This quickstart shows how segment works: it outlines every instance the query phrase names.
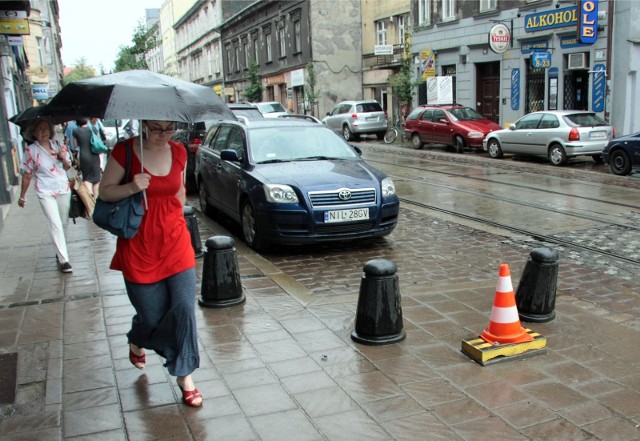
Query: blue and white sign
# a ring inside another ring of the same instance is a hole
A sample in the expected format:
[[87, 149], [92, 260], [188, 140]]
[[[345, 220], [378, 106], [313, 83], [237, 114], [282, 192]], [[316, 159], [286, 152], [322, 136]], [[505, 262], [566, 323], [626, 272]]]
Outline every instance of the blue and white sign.
[[513, 68], [511, 75], [511, 106], [512, 110], [519, 110], [520, 92], [520, 68]]
[[548, 68], [551, 67], [551, 52], [533, 52], [531, 55], [531, 66], [536, 69]]
[[538, 40], [534, 41], [521, 42], [521, 54], [529, 54], [536, 51], [546, 51], [549, 46], [549, 40]]
[[556, 67], [552, 67], [554, 68], [549, 68], [548, 72], [548, 76], [551, 78], [557, 78], [559, 75], [559, 69]]
[[32, 94], [34, 99], [39, 100], [47, 100], [49, 97], [47, 88], [47, 84], [32, 84]]
[[595, 112], [600, 112], [604, 111], [605, 99], [606, 70], [604, 64], [597, 64], [593, 66], [592, 96], [592, 110]]
[[598, 0], [578, 0], [578, 7], [579, 14], [578, 21], [578, 40], [584, 44], [594, 44], [597, 40], [598, 16]]

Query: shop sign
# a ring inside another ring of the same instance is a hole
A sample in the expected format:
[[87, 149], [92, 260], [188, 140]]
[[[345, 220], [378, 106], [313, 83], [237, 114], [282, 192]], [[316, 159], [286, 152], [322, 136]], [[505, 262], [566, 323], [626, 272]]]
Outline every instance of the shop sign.
[[584, 44], [592, 44], [597, 41], [598, 13], [598, 0], [579, 0], [578, 3], [579, 18], [578, 27], [578, 40]]
[[11, 46], [22, 46], [24, 45], [23, 38], [22, 36], [13, 36], [9, 35], [11, 36], [7, 36], [7, 41], [10, 47]]
[[34, 99], [37, 100], [46, 100], [49, 98], [47, 88], [47, 84], [32, 84], [32, 94]]
[[521, 42], [521, 54], [529, 54], [536, 51], [546, 51], [549, 46], [549, 40], [537, 40], [535, 41]]
[[266, 84], [269, 86], [281, 84], [285, 83], [284, 75], [282, 74], [266, 78]]
[[525, 28], [525, 32], [534, 32], [549, 29], [572, 26], [577, 24], [577, 7], [571, 6], [572, 7], [563, 8], [554, 10], [526, 15], [524, 19]]
[[560, 38], [560, 44], [561, 48], [571, 48], [585, 46], [587, 45], [580, 43], [577, 36], [566, 36]]
[[225, 87], [224, 90], [224, 95], [227, 96], [233, 96], [235, 95], [235, 91], [233, 87]]
[[431, 50], [422, 50], [421, 53], [421, 65], [420, 70], [422, 79], [426, 80], [428, 78], [435, 76], [435, 61], [436, 57], [435, 53]]
[[512, 110], [519, 110], [520, 92], [520, 68], [513, 68], [511, 75], [511, 106]]
[[548, 68], [551, 66], [551, 52], [533, 52], [531, 55], [531, 64], [534, 69]]
[[511, 38], [510, 32], [506, 25], [498, 23], [492, 27], [489, 33], [489, 47], [493, 52], [501, 54], [507, 51], [509, 47], [510, 42]]
[[0, 34], [11, 35], [29, 35], [30, 31], [28, 19], [16, 18], [12, 18], [0, 17]]
[[393, 45], [374, 45], [374, 55], [379, 56], [389, 55], [393, 55]]
[[304, 76], [304, 69], [296, 69], [298, 70], [291, 71], [290, 75], [291, 87], [299, 87], [304, 86], [305, 79]]
[[593, 66], [592, 96], [592, 110], [595, 112], [600, 112], [604, 111], [605, 95], [606, 72], [604, 64], [597, 64]]
[[216, 85], [212, 87], [214, 91], [217, 95], [222, 96], [223, 92], [223, 89], [221, 85]]

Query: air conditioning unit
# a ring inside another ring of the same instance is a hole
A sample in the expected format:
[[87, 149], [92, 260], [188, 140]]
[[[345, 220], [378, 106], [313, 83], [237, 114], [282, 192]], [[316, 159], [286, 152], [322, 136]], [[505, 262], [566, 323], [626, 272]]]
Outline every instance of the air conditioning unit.
[[586, 53], [576, 53], [572, 54], [568, 54], [568, 69], [583, 69], [587, 68]]

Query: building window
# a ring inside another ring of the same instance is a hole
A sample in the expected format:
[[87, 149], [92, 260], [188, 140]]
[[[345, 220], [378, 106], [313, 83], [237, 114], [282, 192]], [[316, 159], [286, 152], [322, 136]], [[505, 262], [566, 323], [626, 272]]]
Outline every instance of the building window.
[[453, 103], [456, 103], [456, 65], [444, 65], [446, 66], [442, 66], [442, 75], [452, 77], [452, 95]]
[[44, 56], [43, 43], [43, 39], [40, 37], [36, 37], [36, 43], [38, 56], [39, 66], [46, 66]]
[[398, 44], [404, 44], [405, 38], [405, 15], [403, 15], [397, 16], [398, 41]]
[[244, 56], [245, 62], [245, 69], [248, 69], [250, 62], [250, 53], [251, 53], [248, 40], [245, 40], [243, 43]]
[[455, 8], [455, 0], [442, 0], [442, 20], [445, 21], [450, 21], [455, 20], [456, 11]]
[[427, 25], [431, 24], [431, 0], [419, 0], [418, 7], [419, 16], [419, 20], [418, 25]]
[[301, 24], [299, 20], [295, 20], [293, 24], [294, 32], [294, 53], [298, 53], [301, 52]]
[[381, 20], [376, 22], [376, 44], [379, 45], [386, 45], [387, 43], [386, 26], [386, 22], [383, 20]]
[[212, 76], [213, 74], [213, 64], [211, 48], [209, 45], [206, 49], [207, 63], [207, 72], [208, 76]]
[[497, 6], [497, 0], [480, 0], [480, 12], [485, 12], [492, 11], [496, 10]]
[[266, 62], [269, 63], [273, 61], [272, 56], [272, 37], [270, 32], [265, 35], [266, 47]]
[[254, 62], [257, 64], [259, 64], [259, 50], [258, 37], [254, 35], [253, 40], [254, 58]]
[[285, 57], [286, 55], [286, 47], [285, 34], [285, 30], [284, 26], [278, 29], [279, 46], [280, 50], [280, 57]]
[[234, 49], [235, 49], [235, 71], [238, 72], [240, 71], [240, 49], [239, 45], [236, 45]]
[[232, 56], [231, 47], [229, 44], [226, 48], [227, 59], [227, 63], [229, 72], [231, 72], [233, 69], [233, 63]]

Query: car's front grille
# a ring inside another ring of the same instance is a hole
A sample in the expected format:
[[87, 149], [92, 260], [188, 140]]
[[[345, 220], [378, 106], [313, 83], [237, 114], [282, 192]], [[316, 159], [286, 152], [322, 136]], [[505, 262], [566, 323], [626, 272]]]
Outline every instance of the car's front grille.
[[374, 222], [360, 222], [362, 223], [348, 224], [327, 224], [315, 227], [316, 233], [321, 234], [334, 234], [349, 233], [360, 232], [369, 230], [374, 227]]
[[366, 204], [376, 204], [376, 190], [372, 188], [362, 189], [352, 189], [342, 188], [337, 190], [325, 191], [319, 191], [309, 192], [309, 198], [313, 207], [316, 208], [320, 207], [343, 206]]

